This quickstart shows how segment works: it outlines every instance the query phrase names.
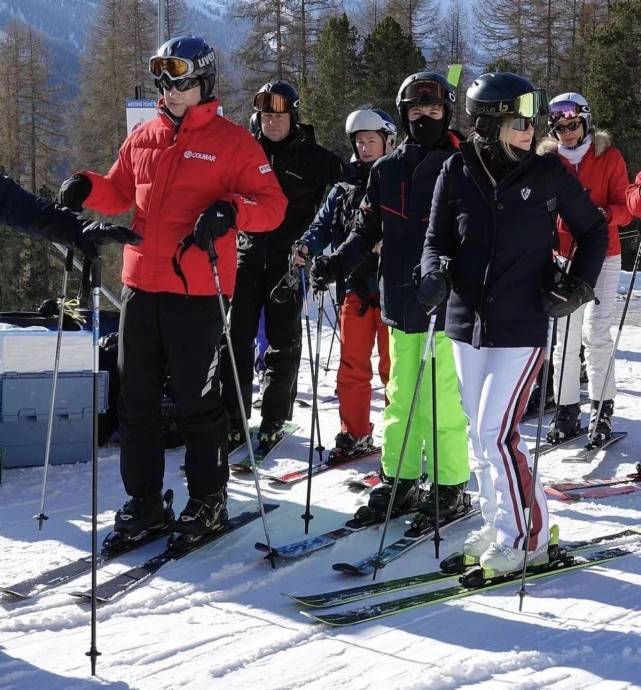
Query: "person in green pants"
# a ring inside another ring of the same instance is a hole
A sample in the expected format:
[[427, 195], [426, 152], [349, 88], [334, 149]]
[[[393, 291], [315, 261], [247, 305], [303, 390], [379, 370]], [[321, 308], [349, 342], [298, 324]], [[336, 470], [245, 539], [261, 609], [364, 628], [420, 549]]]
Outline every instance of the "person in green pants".
[[[429, 219], [433, 191], [443, 163], [458, 150], [459, 139], [449, 128], [455, 96], [454, 88], [440, 74], [422, 72], [408, 76], [401, 86], [395, 102], [408, 137], [396, 150], [376, 162], [371, 171], [366, 193], [349, 237], [331, 256], [317, 256], [311, 271], [312, 288], [323, 289], [341, 271], [348, 274], [382, 240], [379, 270], [382, 316], [389, 329], [391, 371], [386, 390], [389, 403], [384, 412], [383, 423], [382, 484], [370, 493], [370, 519], [383, 518], [390, 502], [393, 480], [396, 473], [428, 327], [426, 309], [417, 301], [417, 288], [413, 277], [415, 267], [419, 264]], [[467, 430], [454, 367], [451, 342], [443, 332], [444, 314], [438, 316], [436, 337], [439, 476], [439, 511], [444, 517], [463, 511], [466, 501], [464, 489], [469, 477]], [[395, 512], [418, 510], [432, 515], [435, 507], [434, 492], [421, 493], [422, 456], [427, 456], [429, 476], [433, 478], [431, 365], [428, 361], [400, 472], [400, 479], [393, 508]]]

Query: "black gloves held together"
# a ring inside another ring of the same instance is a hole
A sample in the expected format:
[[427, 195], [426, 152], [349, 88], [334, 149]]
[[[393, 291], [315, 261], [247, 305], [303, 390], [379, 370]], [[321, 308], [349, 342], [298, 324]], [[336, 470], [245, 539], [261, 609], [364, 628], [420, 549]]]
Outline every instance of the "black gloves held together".
[[567, 317], [584, 304], [592, 301], [595, 297], [594, 291], [592, 287], [584, 281], [574, 276], [560, 275], [555, 280], [554, 286], [549, 290], [543, 293], [542, 298], [542, 304], [544, 312], [550, 317], [555, 318]]
[[226, 201], [217, 201], [198, 217], [195, 224], [193, 233], [194, 243], [201, 249], [205, 251], [209, 250], [214, 240], [224, 236], [231, 228], [235, 227], [236, 217], [236, 211], [234, 206], [230, 203]]
[[312, 290], [316, 292], [326, 291], [330, 283], [335, 282], [338, 273], [341, 267], [340, 260], [334, 255], [319, 255], [314, 259], [310, 274], [310, 279]]
[[90, 194], [92, 189], [92, 184], [88, 177], [81, 174], [76, 174], [62, 182], [60, 187], [58, 196], [58, 200], [61, 206], [66, 207], [74, 211], [80, 211], [85, 201]]

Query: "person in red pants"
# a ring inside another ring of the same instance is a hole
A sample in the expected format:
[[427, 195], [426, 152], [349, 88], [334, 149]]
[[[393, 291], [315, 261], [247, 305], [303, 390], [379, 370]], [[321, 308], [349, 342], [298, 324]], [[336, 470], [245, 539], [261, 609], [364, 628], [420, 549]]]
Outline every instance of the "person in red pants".
[[[372, 424], [370, 420], [372, 368], [371, 357], [376, 343], [379, 356], [379, 375], [383, 383], [387, 384], [390, 366], [387, 327], [382, 321], [376, 276], [379, 256], [373, 252], [348, 276], [342, 276], [337, 283], [337, 296], [340, 306], [341, 357], [337, 378], [341, 431], [337, 434], [335, 447], [330, 454], [331, 458], [368, 454], [372, 448]], [[335, 249], [348, 237], [354, 218], [364, 195], [371, 167], [375, 161], [393, 150], [396, 139], [396, 127], [391, 117], [382, 111], [371, 108], [353, 111], [346, 120], [346, 128], [354, 153], [346, 181], [335, 185], [307, 231], [293, 247], [293, 263], [301, 267], [314, 256], [321, 254], [329, 244]]]

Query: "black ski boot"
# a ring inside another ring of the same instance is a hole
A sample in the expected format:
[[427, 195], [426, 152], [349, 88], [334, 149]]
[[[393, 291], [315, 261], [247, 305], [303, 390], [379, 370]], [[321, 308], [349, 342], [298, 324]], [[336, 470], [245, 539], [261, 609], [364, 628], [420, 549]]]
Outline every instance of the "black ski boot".
[[[383, 483], [373, 489], [369, 497], [368, 505], [360, 507], [354, 517], [355, 522], [368, 523], [381, 522], [385, 519], [391, 497], [395, 477], [389, 477], [380, 470], [380, 475]], [[399, 479], [392, 512], [395, 515], [416, 510], [422, 497], [420, 479]]]
[[[469, 494], [465, 492], [466, 482], [455, 485], [445, 485], [439, 484], [439, 522], [446, 522], [466, 513], [470, 507], [471, 501]], [[433, 482], [418, 506], [418, 512], [412, 521], [411, 530], [418, 533], [432, 527], [436, 513], [435, 509], [436, 499], [435, 486]]]
[[170, 524], [174, 518], [174, 513], [172, 508], [173, 494], [169, 489], [164, 496], [158, 495], [146, 498], [134, 497], [130, 498], [116, 514], [113, 533], [105, 539], [105, 546], [109, 547], [117, 541], [141, 539], [150, 532], [161, 530]]
[[244, 430], [241, 422], [231, 421], [229, 427], [227, 436], [228, 442], [228, 452], [231, 452], [240, 446], [245, 441]]
[[224, 486], [216, 492], [199, 499], [190, 497], [184, 509], [172, 526], [173, 531], [189, 538], [199, 538], [217, 532], [226, 524], [228, 517], [226, 505], [227, 495], [226, 488]]
[[611, 399], [603, 401], [600, 418], [597, 421], [597, 414], [599, 401], [591, 400], [591, 411], [588, 432], [594, 446], [600, 446], [611, 438], [612, 434], [612, 419], [614, 408], [614, 401]]
[[258, 433], [258, 445], [257, 452], [264, 455], [270, 451], [284, 436], [284, 420], [267, 421], [263, 420]]
[[581, 430], [580, 409], [579, 403], [575, 403], [568, 405], [560, 405], [551, 422], [547, 435], [547, 441], [550, 443], [557, 443], [577, 435]]
[[371, 452], [373, 447], [373, 438], [369, 435], [360, 437], [356, 437], [347, 432], [340, 432], [335, 438], [335, 447], [329, 453], [328, 462], [339, 462], [347, 460], [352, 457], [356, 458], [367, 454]]

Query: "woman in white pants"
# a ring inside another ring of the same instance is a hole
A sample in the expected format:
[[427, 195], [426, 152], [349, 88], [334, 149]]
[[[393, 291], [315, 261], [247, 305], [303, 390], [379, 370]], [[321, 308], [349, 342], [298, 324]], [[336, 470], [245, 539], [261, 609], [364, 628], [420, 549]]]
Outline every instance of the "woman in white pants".
[[[618, 229], [631, 221], [631, 215], [626, 205], [626, 189], [629, 183], [625, 162], [619, 150], [613, 146], [607, 132], [595, 131], [592, 127], [589, 104], [580, 93], [563, 93], [550, 102], [549, 124], [552, 136], [542, 142], [538, 150], [558, 152], [563, 163], [577, 178], [606, 219], [609, 232], [607, 255], [595, 288], [596, 300], [573, 314], [569, 320], [567, 343], [563, 354], [568, 319], [559, 319], [554, 355], [554, 384], [556, 399], [559, 405], [548, 431], [548, 441], [557, 442], [579, 433], [581, 426], [579, 401], [580, 397], [580, 347], [584, 344], [588, 381], [588, 391], [592, 409], [588, 429], [595, 445], [599, 445], [611, 436], [614, 399], [616, 393], [614, 369], [606, 383], [605, 378], [612, 352], [613, 341], [610, 333], [621, 266], [621, 249]], [[559, 255], [571, 259], [574, 245], [573, 239], [563, 220], [558, 219]], [[599, 420], [597, 414], [601, 398], [603, 402]]]
[[[440, 256], [450, 256], [451, 289], [447, 305], [446, 332], [452, 341], [463, 406], [468, 419], [484, 526], [469, 536], [464, 545], [464, 554], [479, 560], [483, 568], [497, 572], [510, 572], [521, 568], [526, 557], [529, 563], [547, 559], [548, 521], [546, 502], [541, 484], [533, 477], [528, 449], [519, 434], [519, 423], [544, 356], [550, 318], [565, 316], [593, 299], [593, 289], [606, 253], [607, 229], [605, 221], [578, 182], [554, 155], [537, 156], [534, 152], [534, 125], [538, 116], [546, 113], [544, 94], [522, 77], [510, 73], [482, 74], [467, 91], [466, 108], [472, 119], [474, 134], [444, 166], [436, 186], [421, 267], [422, 282], [419, 293], [424, 304], [431, 307], [446, 299], [448, 279], [439, 268]], [[568, 275], [553, 273], [554, 211], [564, 219], [578, 247]], [[528, 514], [532, 517], [528, 553], [525, 548]]]

